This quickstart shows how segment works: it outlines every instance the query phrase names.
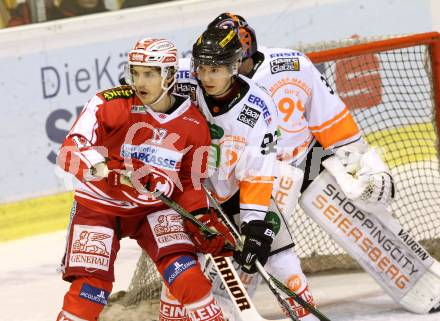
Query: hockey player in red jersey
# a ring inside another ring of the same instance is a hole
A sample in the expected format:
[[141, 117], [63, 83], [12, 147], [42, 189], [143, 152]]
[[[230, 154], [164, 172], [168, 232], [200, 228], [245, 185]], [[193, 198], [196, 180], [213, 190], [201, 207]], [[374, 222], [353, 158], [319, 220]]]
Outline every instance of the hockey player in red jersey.
[[[224, 320], [223, 315], [211, 294], [211, 284], [202, 273], [195, 251], [227, 255], [232, 254], [223, 250], [225, 242], [234, 242], [226, 227], [219, 222], [214, 211], [209, 209], [206, 196], [200, 188], [201, 180], [206, 174], [207, 148], [210, 144], [209, 130], [204, 118], [188, 98], [171, 93], [177, 69], [177, 51], [175, 45], [166, 40], [145, 38], [139, 41], [129, 53], [126, 78], [129, 85], [110, 89], [98, 93], [90, 99], [65, 139], [58, 158], [58, 164], [78, 179], [68, 231], [66, 251], [62, 264], [63, 279], [71, 283], [57, 320], [96, 320], [107, 301], [114, 279], [114, 264], [119, 248], [119, 240], [124, 237], [134, 238], [154, 261], [170, 294], [188, 310], [189, 317], [182, 316], [179, 320]], [[189, 221], [182, 222], [178, 214], [148, 192], [159, 191], [171, 198], [208, 225], [216, 229], [222, 234], [207, 240]], [[167, 320], [166, 312], [171, 308], [162, 306], [161, 320]]]

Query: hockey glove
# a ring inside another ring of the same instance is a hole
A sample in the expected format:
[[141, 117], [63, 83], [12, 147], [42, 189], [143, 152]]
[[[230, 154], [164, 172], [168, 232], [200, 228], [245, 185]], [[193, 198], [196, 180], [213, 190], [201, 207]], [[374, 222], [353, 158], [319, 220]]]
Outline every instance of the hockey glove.
[[91, 168], [91, 172], [93, 179], [105, 179], [109, 188], [119, 187], [124, 181], [129, 183], [128, 177], [124, 175], [123, 167], [123, 163], [118, 161], [111, 161], [107, 162], [102, 162], [97, 164]]
[[132, 177], [135, 172], [137, 175], [137, 186], [143, 187], [149, 183], [151, 175], [147, 174], [143, 175], [135, 171], [135, 168], [140, 168], [143, 163], [132, 162], [129, 166], [125, 165], [124, 162], [117, 160], [109, 160], [109, 161], [96, 164], [91, 170], [93, 176], [100, 179], [105, 179], [106, 185], [106, 193], [110, 196], [117, 199], [126, 199], [127, 193], [135, 201], [141, 193], [134, 186]]
[[[147, 194], [151, 192], [155, 192], [157, 187], [156, 184], [159, 182], [160, 178], [157, 174], [153, 174], [151, 165], [147, 165], [140, 161], [132, 158], [132, 165], [131, 163], [132, 168], [130, 172], [129, 178], [131, 183], [138, 192], [142, 194]], [[155, 179], [155, 175], [157, 176]]]
[[193, 242], [198, 252], [208, 254], [212, 254], [215, 256], [232, 256], [233, 252], [224, 248], [226, 244], [232, 245], [232, 247], [235, 247], [235, 243], [234, 238], [229, 230], [218, 218], [217, 214], [213, 208], [210, 208], [206, 214], [198, 215], [194, 217], [207, 226], [219, 232], [218, 236], [209, 237], [204, 234], [200, 229], [189, 220], [185, 220], [184, 223], [185, 227]]
[[354, 202], [359, 208], [368, 212], [372, 212], [379, 211], [381, 207], [387, 206], [394, 197], [394, 183], [389, 168], [381, 158], [377, 151], [366, 143], [361, 141], [338, 148], [334, 156], [323, 161], [323, 165], [337, 181], [344, 194]]
[[243, 271], [250, 274], [257, 272], [257, 269], [255, 263], [257, 259], [263, 266], [267, 261], [270, 253], [271, 245], [274, 239], [275, 235], [271, 224], [262, 220], [254, 220], [243, 224], [241, 228], [241, 233], [245, 238], [242, 252], [236, 252], [234, 257], [241, 266]]
[[106, 193], [110, 196], [116, 199], [126, 199], [126, 195], [123, 193], [128, 194], [134, 198], [138, 198], [139, 194], [133, 187], [129, 179], [130, 171], [127, 170], [122, 161], [114, 160], [109, 160], [109, 161], [96, 164], [91, 170], [91, 173], [95, 178], [102, 179], [106, 182]]
[[107, 182], [109, 186], [113, 188], [118, 187], [123, 189], [127, 187], [133, 188], [137, 190], [140, 194], [144, 194], [149, 192], [153, 192], [155, 188], [154, 179], [153, 175], [150, 170], [149, 166], [135, 159], [132, 159], [130, 164], [127, 165], [120, 161], [111, 161], [107, 162], [108, 169]]
[[130, 173], [121, 161], [112, 160], [108, 161], [106, 165], [108, 169], [107, 180], [107, 184], [110, 189], [119, 188], [124, 189], [128, 187], [132, 187], [130, 181], [129, 177]]

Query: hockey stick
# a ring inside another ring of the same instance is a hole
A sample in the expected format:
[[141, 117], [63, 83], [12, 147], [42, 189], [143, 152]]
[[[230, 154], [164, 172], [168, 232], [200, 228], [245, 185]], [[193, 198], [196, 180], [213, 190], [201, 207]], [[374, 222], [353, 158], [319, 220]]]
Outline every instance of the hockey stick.
[[[200, 229], [202, 233], [203, 233], [209, 238], [219, 235], [220, 234], [216, 231], [211, 229], [204, 224], [198, 220], [177, 203], [166, 196], [161, 192], [157, 190], [151, 193], [153, 196], [159, 199], [168, 206], [173, 209], [185, 219], [190, 221]], [[234, 248], [226, 248], [231, 250], [235, 250], [235, 246]]]
[[[288, 292], [293, 294], [291, 295], [293, 299], [299, 304], [305, 308], [313, 314], [319, 319], [322, 321], [330, 320], [317, 309], [306, 301], [303, 298], [292, 291], [276, 278], [273, 278], [274, 283], [278, 285], [276, 286], [279, 288], [285, 293], [289, 295]], [[278, 211], [282, 216], [282, 212], [275, 200], [274, 200], [272, 196], [271, 197]], [[268, 274], [272, 277], [273, 277], [270, 273]]]
[[[214, 257], [209, 254], [205, 256], [207, 261], [204, 272], [207, 276], [209, 278], [219, 276], [221, 281], [224, 286], [224, 289], [232, 302], [242, 321], [252, 320], [253, 321], [270, 321], [261, 316], [249, 296], [248, 296], [246, 288], [244, 286], [229, 257]], [[283, 318], [281, 319], [273, 319], [272, 321], [287, 321], [292, 319]], [[217, 300], [221, 299], [217, 296]]]
[[[292, 298], [300, 305], [314, 315], [321, 321], [330, 321], [330, 319], [323, 314], [317, 309], [306, 301], [301, 297], [287, 287], [280, 281], [271, 274], [266, 272], [264, 268], [258, 260], [257, 260], [255, 264], [259, 273], [261, 275], [271, 291], [273, 292], [277, 299], [284, 308], [287, 304], [290, 308], [290, 306], [280, 295], [273, 285], [274, 284], [279, 289], [287, 295]], [[235, 240], [239, 248], [242, 248], [243, 246], [240, 236], [236, 228], [230, 220], [217, 201], [206, 187], [202, 185], [204, 190], [208, 197], [211, 202], [221, 215], [224, 221], [228, 226], [235, 236]], [[291, 310], [289, 308], [289, 316]]]
[[[291, 305], [287, 301], [281, 297], [280, 293], [277, 291], [274, 280], [275, 278], [267, 273], [264, 268], [257, 259], [255, 263], [257, 270], [281, 306], [287, 311], [289, 315], [292, 320], [299, 320], [297, 316], [292, 309]], [[224, 212], [220, 205], [218, 203], [207, 188], [202, 184], [204, 190], [208, 197], [211, 202], [220, 214], [223, 220], [228, 227], [234, 235], [235, 239], [237, 245], [240, 250], [243, 248], [243, 242], [241, 241], [241, 237], [239, 233], [235, 227]], [[282, 282], [276, 280], [280, 283]]]
[[[205, 256], [208, 264], [206, 266], [209, 268], [214, 267], [214, 271], [204, 271], [208, 277], [213, 275], [219, 275], [220, 279], [242, 320], [263, 321], [271, 321], [262, 317], [257, 310], [248, 295], [246, 290], [235, 269], [229, 257], [214, 257], [209, 254]], [[194, 224], [199, 227], [202, 232], [209, 238], [220, 234], [216, 231], [211, 229], [198, 220], [177, 203], [166, 196], [160, 191], [157, 190], [153, 192], [147, 192], [151, 194], [176, 211], [181, 217], [190, 221]], [[229, 244], [226, 244], [225, 248], [233, 250], [237, 250]], [[289, 321], [285, 317], [274, 321]], [[299, 321], [297, 317], [295, 316], [292, 321]], [[124, 181], [123, 184], [128, 185], [128, 182]], [[211, 265], [208, 263], [210, 262], [214, 263]]]
[[[216, 231], [211, 229], [198, 220], [177, 203], [165, 195], [164, 195], [162, 191], [157, 190], [151, 191], [145, 189], [137, 192], [140, 192], [138, 193], [151, 195], [155, 197], [160, 200], [174, 210], [184, 218], [190, 221], [200, 229], [202, 233], [204, 233], [207, 238], [211, 238], [221, 234]], [[127, 179], [121, 180], [121, 184], [134, 188], [135, 188], [131, 182], [129, 177], [124, 175], [124, 177]], [[229, 244], [225, 244], [224, 248], [228, 250], [235, 250], [237, 249]]]
[[[221, 280], [225, 287], [236, 308], [242, 317], [243, 320], [262, 321], [271, 321], [264, 318], [260, 315], [247, 294], [247, 292], [232, 264], [230, 258], [226, 257], [219, 257], [215, 258], [208, 253], [207, 258], [213, 262], [217, 273], [220, 276]], [[202, 232], [209, 237], [217, 235], [219, 234], [217, 232], [212, 230], [201, 222], [196, 219], [177, 203], [158, 191], [157, 191], [152, 194], [178, 213], [184, 218], [189, 220], [194, 224], [200, 228]], [[292, 319], [294, 321], [299, 321], [295, 313]], [[277, 321], [284, 321], [288, 319], [281, 319]], [[240, 293], [239, 297], [236, 293]], [[289, 304], [289, 309], [291, 309]]]
[[[195, 218], [182, 207], [174, 201], [169, 198], [159, 191], [155, 191], [151, 193], [151, 194], [160, 200], [173, 209], [184, 218], [189, 220], [201, 229], [208, 237], [216, 235], [220, 235], [217, 232], [212, 230], [201, 222]], [[273, 282], [274, 276], [269, 276], [260, 263], [257, 260], [256, 264], [257, 268], [269, 287], [269, 288], [275, 296], [277, 300], [288, 312], [291, 320], [296, 321], [300, 321], [296, 315], [293, 311], [289, 303], [282, 298], [276, 289]], [[235, 236], [239, 251], [242, 247], [242, 244], [240, 238]], [[324, 321], [331, 321], [326, 319], [321, 320]], [[235, 229], [235, 233], [237, 233]]]

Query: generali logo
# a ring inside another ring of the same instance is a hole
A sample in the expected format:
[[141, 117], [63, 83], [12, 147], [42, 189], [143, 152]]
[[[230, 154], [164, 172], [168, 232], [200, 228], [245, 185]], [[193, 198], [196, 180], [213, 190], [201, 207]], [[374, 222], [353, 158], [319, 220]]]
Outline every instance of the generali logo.
[[74, 241], [72, 253], [84, 253], [95, 254], [105, 256], [111, 256], [103, 240], [110, 239], [111, 235], [95, 232], [81, 231], [80, 235], [78, 240]]
[[177, 215], [160, 215], [158, 218], [158, 222], [159, 223], [154, 226], [154, 230], [157, 236], [160, 236], [173, 233], [180, 232], [184, 232], [184, 228], [182, 224], [182, 219], [181, 221], [180, 215], [176, 214]]
[[108, 271], [114, 231], [111, 229], [105, 227], [95, 226], [75, 225], [74, 227], [71, 246], [71, 252], [69, 258], [69, 266], [96, 268]]
[[175, 244], [193, 244], [185, 230], [182, 220], [179, 214], [169, 213], [167, 209], [166, 211], [164, 211], [149, 215], [147, 217], [152, 228], [154, 236], [157, 242], [158, 247], [160, 248], [168, 246]]

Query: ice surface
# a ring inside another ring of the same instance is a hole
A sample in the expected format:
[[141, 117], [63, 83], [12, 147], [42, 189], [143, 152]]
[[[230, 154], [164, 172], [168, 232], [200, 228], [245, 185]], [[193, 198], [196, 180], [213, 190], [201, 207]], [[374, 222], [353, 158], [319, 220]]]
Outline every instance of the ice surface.
[[[61, 306], [64, 294], [68, 288], [68, 283], [61, 281], [61, 276], [56, 270], [64, 252], [65, 240], [65, 231], [48, 234], [0, 244], [0, 321], [54, 321]], [[311, 277], [310, 282], [311, 288], [320, 309], [324, 313], [333, 321], [440, 321], [440, 313], [428, 315], [416, 315], [405, 311], [392, 301], [375, 283], [366, 273], [353, 273], [351, 274]], [[115, 267], [116, 281], [114, 287], [114, 292], [127, 289], [141, 251], [136, 242], [128, 239], [123, 239]], [[256, 305], [267, 318], [279, 316], [277, 305], [268, 290], [262, 284], [255, 299]]]

